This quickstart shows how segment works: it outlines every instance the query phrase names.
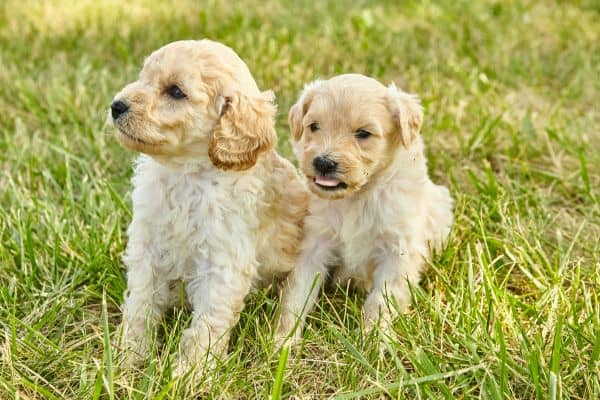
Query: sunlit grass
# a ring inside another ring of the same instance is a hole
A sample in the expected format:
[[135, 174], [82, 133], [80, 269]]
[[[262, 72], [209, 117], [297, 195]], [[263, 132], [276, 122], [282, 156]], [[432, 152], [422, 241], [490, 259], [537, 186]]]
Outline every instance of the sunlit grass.
[[[596, 2], [504, 1], [377, 2], [369, 1], [286, 2], [282, 1], [202, 2], [7, 0], [0, 7], [0, 399], [102, 398], [169, 399], [201, 395], [214, 398], [381, 398], [532, 398], [595, 399], [600, 397], [600, 317], [598, 291], [600, 284], [600, 106], [600, 8]], [[104, 126], [111, 95], [136, 76], [146, 54], [171, 40], [206, 37], [217, 39], [233, 47], [247, 63], [262, 88], [275, 90], [279, 107], [277, 122], [281, 153], [291, 158], [286, 114], [305, 82], [343, 72], [362, 72], [421, 95], [426, 109], [424, 132], [433, 180], [448, 185], [457, 201], [455, 226], [448, 247], [434, 258], [420, 288], [414, 288], [414, 308], [395, 323], [395, 335], [382, 355], [376, 336], [362, 337], [359, 328], [362, 294], [331, 287], [310, 316], [301, 350], [286, 359], [273, 352], [270, 337], [277, 301], [271, 293], [253, 293], [232, 336], [229, 356], [195, 385], [170, 378], [170, 357], [191, 314], [182, 309], [174, 310], [165, 321], [154, 359], [135, 374], [121, 374], [111, 341], [120, 320], [119, 308], [125, 286], [120, 257], [126, 242], [125, 229], [131, 217], [129, 198], [132, 154], [122, 149]]]

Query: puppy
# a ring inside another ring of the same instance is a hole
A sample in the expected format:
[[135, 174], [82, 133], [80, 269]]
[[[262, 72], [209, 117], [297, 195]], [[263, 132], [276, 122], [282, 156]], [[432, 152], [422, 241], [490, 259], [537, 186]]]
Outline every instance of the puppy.
[[176, 373], [183, 372], [207, 356], [225, 352], [230, 328], [237, 322], [246, 296], [254, 283], [267, 283], [279, 276], [283, 276], [295, 266], [303, 231], [302, 224], [307, 210], [308, 192], [292, 164], [277, 155], [273, 148], [277, 140], [273, 121], [276, 110], [270, 92], [260, 92], [246, 65], [231, 48], [209, 40], [175, 42], [162, 47], [147, 58], [137, 81], [128, 85], [115, 96], [110, 108], [110, 118], [117, 129], [117, 139], [124, 147], [142, 153], [136, 163], [133, 181], [133, 219], [127, 231], [129, 239], [123, 260], [127, 268], [127, 292], [123, 307], [122, 341], [135, 359], [148, 355], [152, 332], [165, 310], [179, 299], [179, 282], [184, 282], [188, 301], [194, 309], [192, 323], [182, 334]]
[[398, 90], [393, 84], [387, 88], [375, 80], [361, 75], [347, 74], [324, 81], [316, 81], [306, 86], [298, 101], [288, 113], [295, 152], [312, 194], [305, 224], [305, 235], [297, 268], [290, 275], [283, 295], [282, 312], [276, 334], [277, 340], [284, 340], [297, 325], [292, 340], [298, 340], [305, 317], [312, 308], [321, 285], [329, 271], [328, 266], [334, 266], [334, 282], [343, 283], [349, 280], [369, 292], [363, 307], [365, 328], [369, 329], [379, 320], [384, 329], [394, 316], [394, 309], [405, 310], [411, 301], [409, 285], [418, 283], [431, 247], [438, 248], [449, 233], [452, 221], [452, 200], [446, 188], [432, 183], [428, 176], [423, 142], [419, 134], [423, 116], [423, 110], [417, 97]]

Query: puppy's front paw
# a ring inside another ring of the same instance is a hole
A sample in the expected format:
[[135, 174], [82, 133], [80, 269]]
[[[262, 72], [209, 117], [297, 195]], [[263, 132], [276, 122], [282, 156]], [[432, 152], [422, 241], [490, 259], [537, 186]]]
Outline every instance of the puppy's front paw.
[[180, 340], [179, 351], [174, 363], [173, 375], [180, 377], [193, 370], [193, 375], [198, 375], [203, 369], [210, 368], [215, 364], [214, 356], [209, 351], [209, 345], [206, 332], [196, 329], [189, 328], [184, 331]]
[[143, 353], [138, 350], [130, 348], [125, 348], [120, 351], [119, 357], [119, 366], [125, 370], [131, 370], [141, 366], [143, 362], [147, 357], [147, 353]]
[[364, 305], [363, 312], [363, 335], [366, 337], [371, 334], [374, 329], [376, 329], [380, 337], [385, 336], [389, 336], [393, 333], [392, 324], [395, 314], [388, 309], [387, 305], [372, 301], [368, 298]]
[[175, 358], [172, 365], [172, 376], [179, 378], [186, 376], [194, 378], [201, 376], [203, 371], [207, 368], [211, 368], [214, 364], [214, 359], [207, 355], [201, 356], [196, 354], [191, 356], [181, 351], [180, 351]]
[[296, 349], [301, 343], [301, 335], [298, 329], [294, 332], [292, 334], [287, 330], [282, 329], [278, 329], [275, 333], [273, 338], [275, 351], [280, 351], [282, 348], [287, 346], [291, 349]]
[[295, 349], [301, 342], [302, 337], [301, 333], [302, 329], [297, 322], [296, 318], [290, 314], [283, 313], [278, 322], [277, 327], [273, 336], [275, 350], [279, 351], [285, 346]]
[[122, 327], [119, 339], [115, 345], [118, 350], [120, 361], [119, 363], [123, 368], [130, 369], [140, 365], [151, 353], [152, 339], [151, 335], [146, 332], [136, 332], [125, 327]]
[[180, 354], [176, 356], [176, 357], [172, 365], [172, 373], [173, 377], [181, 378], [191, 371], [195, 366], [190, 360]]
[[188, 377], [188, 378], [196, 381], [202, 377], [206, 377], [205, 372], [214, 368], [216, 361], [214, 357], [207, 353], [203, 356], [190, 357], [180, 351], [172, 363], [172, 376], [176, 378]]

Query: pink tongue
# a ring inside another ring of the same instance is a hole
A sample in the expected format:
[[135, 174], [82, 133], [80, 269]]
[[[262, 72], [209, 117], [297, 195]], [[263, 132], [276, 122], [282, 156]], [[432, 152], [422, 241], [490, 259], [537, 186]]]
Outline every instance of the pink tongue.
[[323, 186], [329, 187], [333, 187], [337, 186], [340, 182], [340, 181], [334, 178], [322, 176], [316, 176], [315, 178], [315, 182], [320, 185]]

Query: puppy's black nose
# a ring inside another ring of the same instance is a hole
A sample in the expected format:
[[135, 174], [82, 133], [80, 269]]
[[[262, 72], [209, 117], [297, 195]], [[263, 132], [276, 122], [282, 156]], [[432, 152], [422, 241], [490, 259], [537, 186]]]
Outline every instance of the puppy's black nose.
[[111, 103], [111, 112], [113, 119], [116, 119], [123, 114], [128, 111], [129, 107], [126, 103], [120, 100], [118, 100]]
[[335, 172], [338, 165], [339, 164], [335, 161], [323, 156], [319, 156], [313, 159], [313, 164], [314, 168], [319, 172], [323, 174], [327, 174], [330, 173]]

